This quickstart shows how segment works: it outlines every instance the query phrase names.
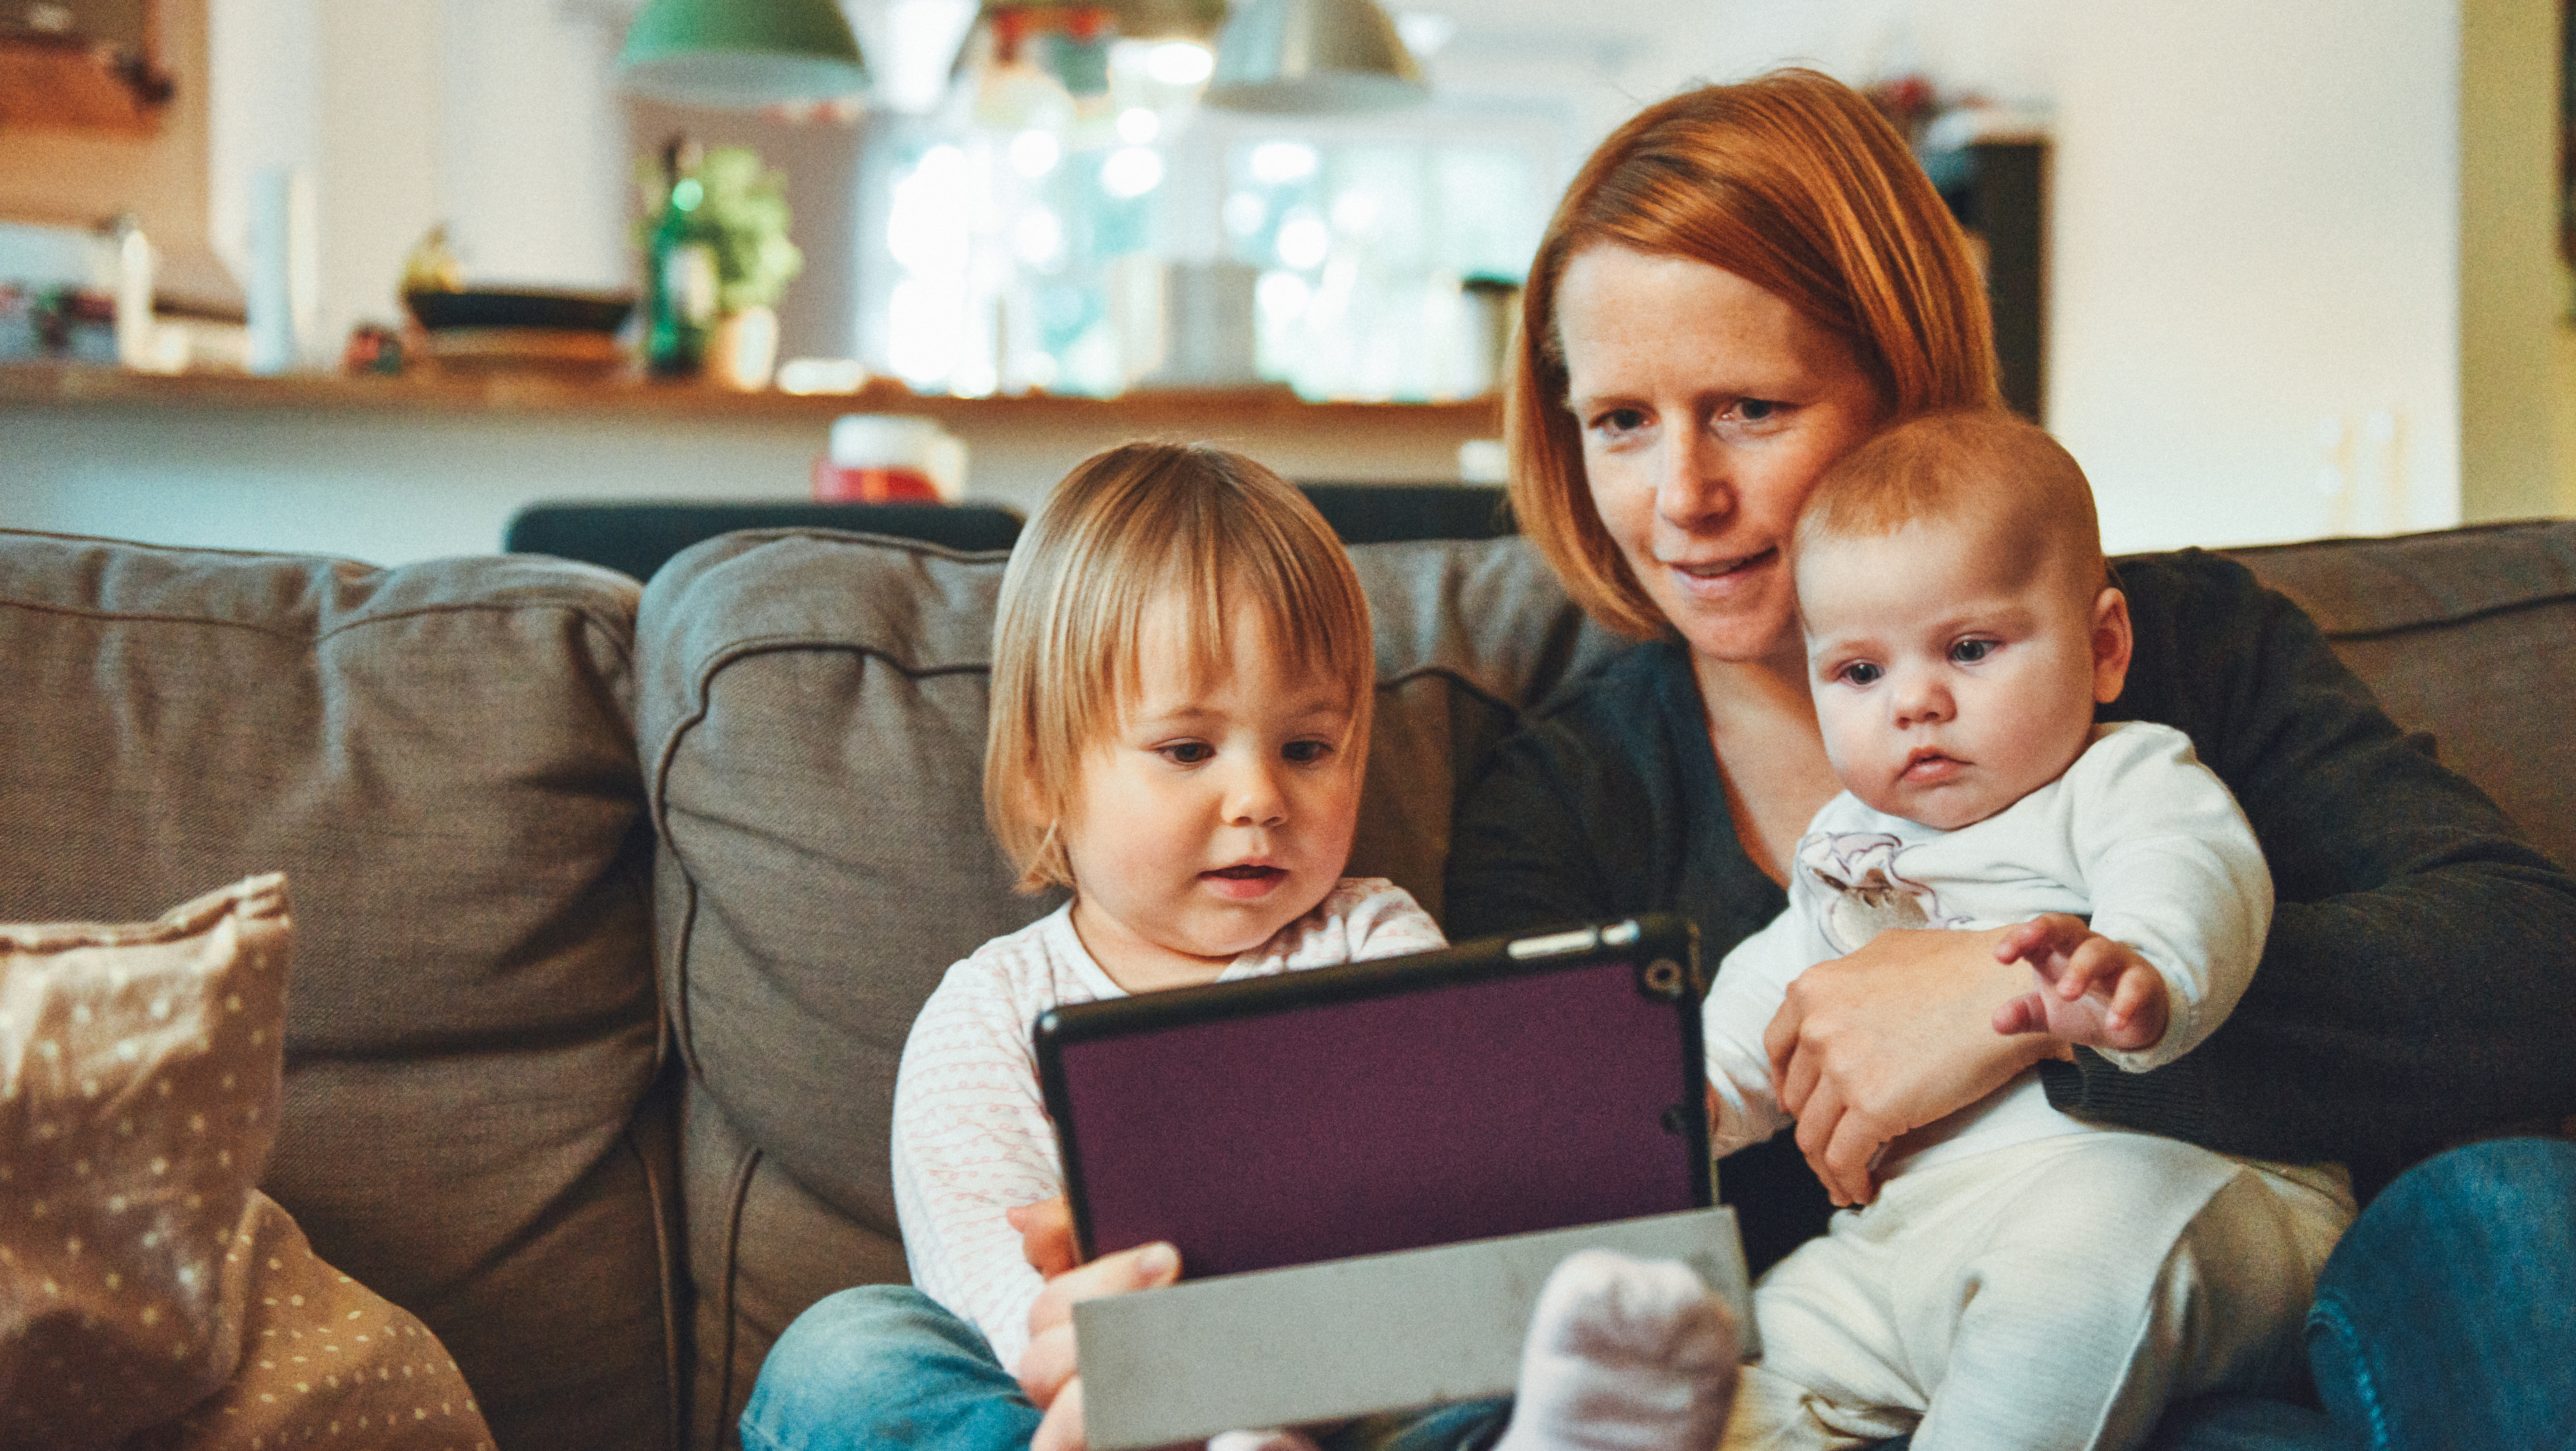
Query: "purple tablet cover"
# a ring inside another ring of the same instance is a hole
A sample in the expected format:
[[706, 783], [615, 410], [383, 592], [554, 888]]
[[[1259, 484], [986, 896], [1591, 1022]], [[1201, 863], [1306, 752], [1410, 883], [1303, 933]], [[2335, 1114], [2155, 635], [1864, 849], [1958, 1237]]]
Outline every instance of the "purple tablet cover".
[[1194, 1278], [1680, 1211], [1704, 1204], [1690, 1156], [1706, 1157], [1706, 1137], [1666, 1128], [1665, 1116], [1703, 1072], [1680, 1021], [1697, 1011], [1642, 993], [1629, 960], [1595, 961], [1396, 994], [1058, 1043], [1064, 1114], [1077, 1126], [1078, 1176], [1093, 1254], [1170, 1239]]

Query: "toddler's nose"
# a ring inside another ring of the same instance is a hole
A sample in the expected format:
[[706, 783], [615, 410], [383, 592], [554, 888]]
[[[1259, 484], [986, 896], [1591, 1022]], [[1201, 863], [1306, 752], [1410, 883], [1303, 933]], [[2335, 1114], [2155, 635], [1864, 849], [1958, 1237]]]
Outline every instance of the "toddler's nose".
[[1245, 765], [1231, 777], [1223, 809], [1227, 824], [1248, 827], [1277, 825], [1285, 820], [1286, 800], [1273, 771], [1263, 764]]

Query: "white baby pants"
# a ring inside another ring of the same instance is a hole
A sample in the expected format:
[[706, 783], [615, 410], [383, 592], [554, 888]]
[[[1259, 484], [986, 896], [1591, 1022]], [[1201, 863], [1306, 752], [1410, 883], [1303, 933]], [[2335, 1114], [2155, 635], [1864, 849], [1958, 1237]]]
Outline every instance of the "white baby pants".
[[2010, 1145], [1899, 1174], [1866, 1209], [1836, 1215], [1829, 1231], [1774, 1266], [1753, 1291], [1763, 1357], [1744, 1371], [1725, 1451], [1849, 1448], [1912, 1432], [1914, 1451], [2124, 1451], [2143, 1442], [2168, 1400], [2225, 1388], [2257, 1391], [2297, 1383], [2302, 1327], [2319, 1269], [2356, 1211], [2341, 1171], [2246, 1163], [2163, 1137], [2095, 1131]]

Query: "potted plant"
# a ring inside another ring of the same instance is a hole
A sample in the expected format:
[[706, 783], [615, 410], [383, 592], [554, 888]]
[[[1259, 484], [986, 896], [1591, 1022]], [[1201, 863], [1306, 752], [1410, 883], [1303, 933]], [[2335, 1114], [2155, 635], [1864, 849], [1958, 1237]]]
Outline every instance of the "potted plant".
[[766, 387], [774, 367], [779, 333], [775, 307], [786, 286], [803, 268], [803, 254], [787, 236], [790, 221], [782, 173], [764, 168], [755, 151], [720, 146], [693, 158], [676, 143], [659, 158], [649, 158], [639, 166], [647, 212], [638, 229], [648, 254], [648, 361], [656, 373], [692, 372], [702, 354], [709, 375], [725, 386], [751, 391]]

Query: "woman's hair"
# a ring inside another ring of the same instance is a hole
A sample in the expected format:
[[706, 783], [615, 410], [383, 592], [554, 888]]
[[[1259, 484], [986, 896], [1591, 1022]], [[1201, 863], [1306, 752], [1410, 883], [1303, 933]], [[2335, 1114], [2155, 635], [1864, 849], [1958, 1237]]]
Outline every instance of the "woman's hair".
[[1835, 462], [1810, 493], [1794, 528], [1793, 543], [1800, 554], [1821, 540], [1887, 536], [1916, 523], [1956, 523], [2011, 542], [2008, 555], [2031, 575], [2043, 569], [2064, 570], [2068, 584], [2089, 596], [2109, 583], [2093, 494], [2081, 467], [2068, 451], [2044, 430], [1999, 408], [1921, 415], [1884, 430]]
[[1374, 686], [1374, 651], [1367, 602], [1342, 544], [1305, 496], [1273, 471], [1239, 454], [1199, 445], [1133, 442], [1087, 458], [1054, 488], [1014, 547], [1002, 580], [995, 624], [984, 788], [988, 821], [1027, 891], [1074, 883], [1059, 829], [1084, 754], [1109, 739], [1141, 696], [1140, 639], [1146, 617], [1156, 605], [1174, 604], [1181, 651], [1196, 682], [1212, 682], [1228, 673], [1232, 656], [1223, 632], [1238, 604], [1248, 601], [1277, 657], [1299, 675], [1323, 674], [1347, 688], [1352, 734], [1341, 744], [1354, 770], [1364, 763]]
[[1582, 606], [1604, 625], [1641, 638], [1668, 628], [1601, 523], [1585, 482], [1579, 422], [1567, 412], [1568, 374], [1554, 311], [1565, 268], [1584, 250], [1603, 245], [1704, 262], [1755, 283], [1848, 347], [1891, 419], [1934, 410], [1996, 406], [2000, 398], [1987, 302], [1964, 236], [1897, 132], [1857, 92], [1817, 72], [1790, 68], [1739, 84], [1696, 88], [1645, 109], [1602, 143], [1570, 185], [1536, 253], [1525, 290], [1504, 405], [1513, 505], [1524, 529]]

